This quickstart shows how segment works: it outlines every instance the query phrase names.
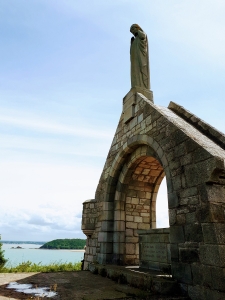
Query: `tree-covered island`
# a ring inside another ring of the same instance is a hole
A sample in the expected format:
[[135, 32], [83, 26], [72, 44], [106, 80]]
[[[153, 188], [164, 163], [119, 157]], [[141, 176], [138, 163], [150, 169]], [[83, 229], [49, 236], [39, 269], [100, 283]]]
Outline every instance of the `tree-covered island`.
[[80, 249], [84, 249], [86, 242], [86, 240], [84, 239], [57, 239], [46, 243], [39, 248], [42, 249], [74, 249], [78, 250]]

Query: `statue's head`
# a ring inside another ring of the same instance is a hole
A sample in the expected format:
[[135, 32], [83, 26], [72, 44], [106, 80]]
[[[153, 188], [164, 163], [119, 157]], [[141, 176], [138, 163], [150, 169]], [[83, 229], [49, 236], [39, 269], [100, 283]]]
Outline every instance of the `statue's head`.
[[139, 25], [137, 24], [133, 24], [132, 26], [131, 24], [130, 31], [134, 36], [136, 34], [138, 30], [143, 31]]

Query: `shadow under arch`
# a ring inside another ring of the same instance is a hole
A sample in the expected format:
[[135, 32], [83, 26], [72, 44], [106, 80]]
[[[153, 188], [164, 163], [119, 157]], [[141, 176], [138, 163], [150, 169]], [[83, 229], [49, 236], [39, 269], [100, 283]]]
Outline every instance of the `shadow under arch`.
[[[162, 180], [166, 174], [167, 183], [170, 182], [170, 175], [166, 157], [160, 145], [150, 137], [146, 135], [136, 135], [128, 140], [126, 144], [123, 146], [123, 150], [118, 153], [110, 169], [107, 190], [106, 192], [108, 197], [106, 201], [114, 201], [114, 214], [111, 216], [113, 236], [112, 251], [113, 255], [112, 262], [116, 264], [120, 264], [135, 265], [139, 263], [139, 257], [138, 230], [146, 230], [152, 228], [156, 228], [156, 199], [158, 190]], [[168, 183], [168, 192], [171, 191]]]

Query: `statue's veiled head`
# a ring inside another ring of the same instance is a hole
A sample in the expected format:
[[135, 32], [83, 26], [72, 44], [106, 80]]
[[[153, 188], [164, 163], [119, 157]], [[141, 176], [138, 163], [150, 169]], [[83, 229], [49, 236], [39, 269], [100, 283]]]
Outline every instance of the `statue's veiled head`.
[[135, 36], [137, 34], [138, 30], [143, 31], [141, 27], [137, 24], [132, 24], [130, 28], [130, 32]]

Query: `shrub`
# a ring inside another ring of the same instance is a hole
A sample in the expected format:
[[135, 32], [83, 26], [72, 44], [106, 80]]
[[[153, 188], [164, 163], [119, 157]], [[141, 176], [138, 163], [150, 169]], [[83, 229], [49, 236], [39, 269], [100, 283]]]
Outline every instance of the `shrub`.
[[[4, 254], [4, 250], [2, 250], [2, 243], [0, 242], [0, 269], [2, 269], [7, 261], [7, 259], [5, 259]], [[1, 234], [0, 236], [0, 240], [1, 240]]]
[[77, 271], [81, 270], [81, 263], [71, 263], [54, 262], [50, 264], [46, 265], [42, 265], [41, 262], [37, 264], [29, 261], [25, 261], [27, 262], [23, 262], [16, 266], [15, 267], [9, 266], [1, 268], [0, 272], [3, 273], [7, 273], [26, 272], [54, 272], [73, 271]]

